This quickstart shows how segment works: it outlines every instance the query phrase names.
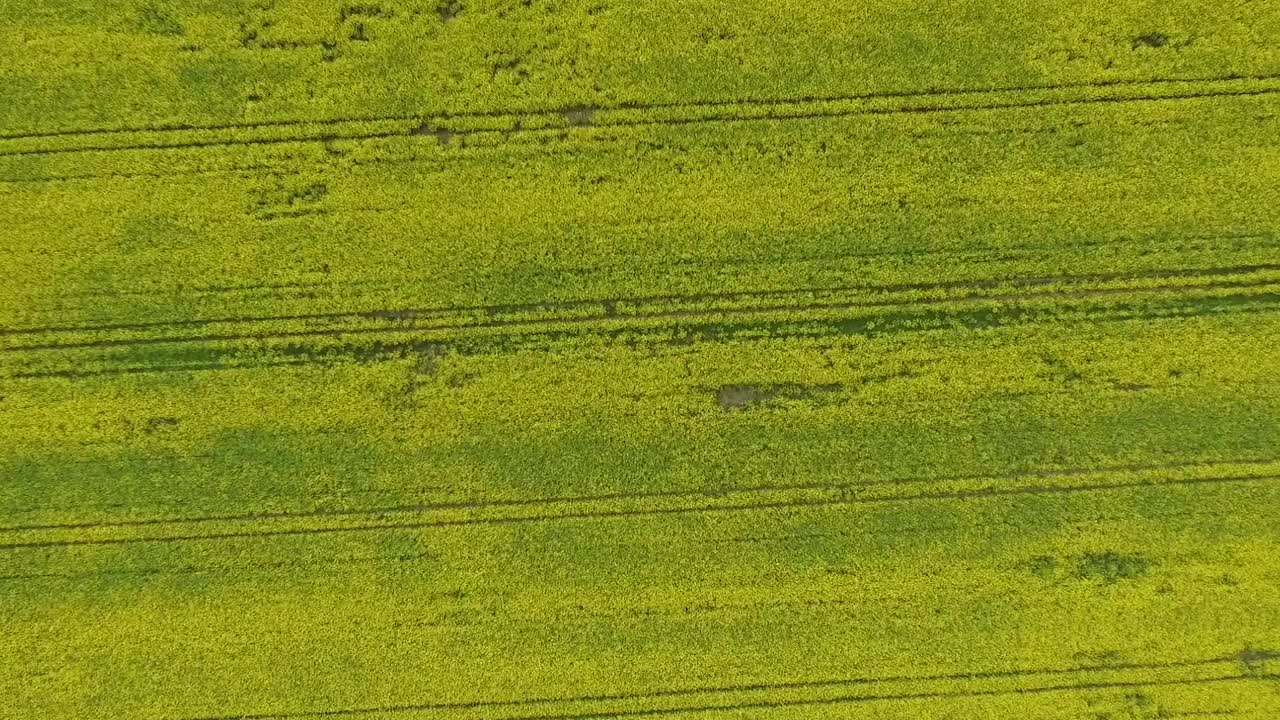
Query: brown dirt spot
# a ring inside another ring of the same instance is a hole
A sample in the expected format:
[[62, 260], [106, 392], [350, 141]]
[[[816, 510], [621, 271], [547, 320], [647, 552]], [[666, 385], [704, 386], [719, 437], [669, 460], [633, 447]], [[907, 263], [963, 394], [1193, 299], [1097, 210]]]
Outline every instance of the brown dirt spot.
[[766, 401], [772, 397], [770, 393], [758, 387], [745, 385], [728, 385], [718, 389], [716, 395], [718, 404], [721, 408], [728, 409], [742, 407]]
[[437, 4], [436, 13], [442, 22], [449, 22], [456, 18], [465, 9], [462, 3], [455, 0], [446, 0]]
[[565, 108], [560, 111], [568, 124], [573, 127], [582, 127], [591, 126], [593, 123], [594, 116], [598, 109], [594, 106], [586, 105], [579, 105]]
[[180, 422], [178, 418], [170, 417], [153, 417], [147, 419], [143, 429], [146, 434], [151, 435], [161, 432], [174, 430], [179, 426]]
[[1099, 580], [1108, 584], [1140, 578], [1149, 572], [1152, 564], [1150, 560], [1141, 555], [1110, 552], [1086, 553], [1080, 560], [1075, 572], [1078, 578]]
[[794, 400], [820, 400], [822, 396], [840, 392], [844, 387], [838, 384], [806, 385], [794, 384], [758, 385], [734, 384], [719, 387], [716, 391], [716, 400], [720, 408], [726, 410], [745, 409], [767, 405], [775, 401]]
[[1275, 661], [1280, 660], [1280, 652], [1263, 650], [1255, 648], [1246, 648], [1236, 655], [1236, 659], [1243, 664], [1247, 672], [1252, 675], [1261, 675], [1265, 670], [1265, 664], [1270, 661]]
[[1142, 34], [1132, 39], [1132, 48], [1136, 49], [1143, 47], [1159, 48], [1168, 44], [1169, 39], [1166, 35], [1156, 32]]
[[433, 136], [441, 146], [448, 146], [453, 139], [454, 133], [451, 131], [443, 128], [439, 128], [425, 122], [413, 130], [412, 134], [420, 136]]

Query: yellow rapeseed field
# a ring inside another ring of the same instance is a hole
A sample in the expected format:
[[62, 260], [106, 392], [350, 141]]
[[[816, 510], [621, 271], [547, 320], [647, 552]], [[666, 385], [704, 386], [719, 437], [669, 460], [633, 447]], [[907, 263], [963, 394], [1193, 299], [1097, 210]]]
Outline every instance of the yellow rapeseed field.
[[1273, 0], [857, 0], [16, 0], [0, 3], [0, 718], [7, 720], [809, 720], [1124, 720], [1280, 718], [1280, 6]]

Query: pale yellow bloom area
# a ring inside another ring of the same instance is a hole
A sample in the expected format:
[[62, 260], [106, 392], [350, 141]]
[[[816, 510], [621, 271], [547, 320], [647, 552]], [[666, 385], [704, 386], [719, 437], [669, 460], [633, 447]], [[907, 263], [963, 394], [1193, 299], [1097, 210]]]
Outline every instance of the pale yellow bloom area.
[[0, 718], [19, 720], [590, 720], [669, 717], [678, 720], [1131, 720], [1280, 717], [1280, 14], [1270, 0], [855, 2], [824, 0], [53, 0], [0, 4]]

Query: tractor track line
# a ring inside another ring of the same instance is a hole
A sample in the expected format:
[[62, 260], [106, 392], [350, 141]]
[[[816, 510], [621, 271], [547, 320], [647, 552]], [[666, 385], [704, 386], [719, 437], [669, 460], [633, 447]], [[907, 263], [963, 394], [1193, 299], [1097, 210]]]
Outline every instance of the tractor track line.
[[[141, 178], [150, 178], [160, 180], [167, 180], [177, 177], [186, 177], [220, 175], [234, 175], [259, 171], [280, 171], [280, 164], [261, 163], [235, 167], [180, 170], [167, 170], [163, 172], [133, 172], [103, 173], [79, 175], [64, 175], [33, 178], [0, 178], [0, 185], [20, 185], [38, 183], [67, 182], [98, 179], [113, 180], [127, 180]], [[298, 172], [283, 173], [291, 176], [299, 174]]]
[[[677, 697], [698, 697], [707, 695], [849, 687], [908, 682], [979, 682], [985, 680], [1030, 678], [1045, 676], [1126, 671], [1155, 671], [1204, 667], [1228, 663], [1240, 662], [1244, 652], [1236, 655], [1202, 660], [1186, 660], [1157, 663], [1131, 663], [1037, 670], [1021, 670], [923, 675], [909, 675], [749, 684], [662, 690], [646, 692], [557, 697], [538, 697], [515, 700], [497, 700], [466, 702], [401, 705], [365, 708], [189, 717], [181, 720], [290, 720], [295, 718], [344, 717], [393, 712], [411, 712], [491, 709], [593, 702], [615, 702]], [[539, 716], [547, 720], [562, 716]], [[1012, 689], [999, 692], [1022, 692]], [[686, 712], [690, 709], [671, 709]]]
[[765, 710], [792, 707], [841, 705], [847, 704], [938, 699], [954, 699], [1008, 695], [1031, 695], [1058, 692], [1076, 692], [1094, 690], [1200, 685], [1214, 683], [1254, 680], [1260, 679], [1244, 672], [1210, 678], [1062, 684], [1030, 688], [951, 691], [869, 695], [847, 695], [838, 697], [748, 702], [664, 709], [658, 708], [554, 715], [546, 714], [514, 717], [506, 720], [603, 720], [609, 718], [644, 717], [667, 715], [682, 715], [718, 711]]
[[[1280, 79], [1280, 74], [1238, 74], [1193, 78], [1162, 78], [1034, 84], [1007, 87], [953, 88], [803, 96], [788, 98], [751, 98], [658, 102], [634, 102], [609, 105], [590, 105], [595, 111], [648, 110], [786, 106], [830, 102], [846, 102], [940, 97], [1048, 92], [1063, 90], [1107, 90], [1121, 88], [1142, 88], [1235, 82], [1263, 82]], [[484, 111], [449, 111], [383, 116], [354, 116], [314, 119], [283, 119], [236, 123], [200, 124], [173, 123], [121, 128], [91, 128], [13, 133], [0, 133], [0, 140], [15, 141], [91, 135], [121, 135], [147, 133], [252, 130], [313, 125], [321, 126], [381, 122], [441, 121], [563, 114], [578, 106], [549, 106], [540, 108], [497, 109]]]
[[[45, 579], [72, 580], [109, 576], [138, 577], [163, 577], [167, 575], [216, 574], [231, 575], [282, 568], [305, 570], [325, 566], [342, 566], [379, 563], [408, 563], [425, 558], [438, 558], [430, 553], [374, 556], [295, 561], [286, 563], [255, 563], [209, 564], [202, 566], [187, 565], [174, 568], [161, 567], [131, 571], [116, 571], [101, 569], [86, 572], [66, 573], [34, 573], [0, 575], [1, 582], [14, 582]], [[990, 527], [994, 521], [988, 519], [980, 522], [943, 524], [935, 523], [904, 525], [864, 531], [866, 536], [887, 537], [942, 532], [966, 532]], [[799, 533], [780, 536], [738, 537], [715, 541], [710, 544], [765, 544], [819, 537], [851, 537], [845, 532], [811, 534]], [[1188, 514], [1173, 514], [1168, 517], [1182, 518], [1189, 517], [1219, 519], [1231, 514], [1226, 512], [1196, 512]], [[752, 601], [749, 606], [776, 608], [808, 603], [785, 602], [781, 603], [767, 603]], [[1103, 523], [1122, 519], [1122, 515], [1099, 515], [1090, 519], [1094, 522]], [[731, 604], [708, 609], [715, 611], [740, 609], [745, 606]], [[877, 599], [899, 599], [900, 594], [876, 595]], [[1007, 528], [1018, 529], [1018, 524], [1005, 521], [997, 523]], [[627, 617], [641, 617], [645, 613], [638, 611], [624, 613]], [[664, 615], [678, 613], [677, 609], [669, 609], [660, 613]], [[846, 604], [848, 600], [841, 600], [835, 604]], [[1166, 517], [1159, 514], [1152, 517]]]
[[480, 500], [437, 503], [419, 503], [366, 508], [265, 512], [207, 516], [10, 526], [0, 527], [0, 532], [25, 532], [29, 531], [195, 524], [209, 522], [242, 521], [330, 517], [368, 516], [449, 510], [479, 510], [493, 508], [617, 501], [626, 501], [681, 497], [690, 498], [722, 497], [735, 494], [805, 490], [841, 491], [869, 487], [902, 486], [925, 483], [974, 482], [1061, 477], [1210, 468], [1234, 465], [1266, 465], [1278, 462], [1280, 458], [1215, 460], [1198, 462], [1135, 464], [1106, 467], [1083, 467], [978, 475], [960, 475], [936, 477], [915, 477], [842, 483], [822, 482], [779, 485], [738, 486], [719, 489], [628, 492], [595, 495], [496, 500]]
[[1250, 475], [1213, 478], [1196, 478], [1146, 482], [1129, 482], [1076, 486], [1032, 485], [1014, 488], [932, 492], [909, 495], [866, 498], [816, 498], [733, 505], [617, 510], [583, 511], [550, 515], [478, 518], [400, 523], [388, 523], [317, 528], [299, 528], [258, 532], [231, 532], [200, 535], [37, 541], [0, 544], [0, 551], [88, 546], [109, 546], [139, 544], [159, 544], [300, 536], [311, 536], [385, 530], [417, 530], [464, 526], [507, 525], [527, 523], [643, 517], [839, 506], [849, 506], [937, 500], [969, 500], [995, 497], [1057, 495], [1130, 489], [1268, 482], [1280, 479], [1280, 475]]
[[[79, 580], [104, 577], [122, 577], [143, 578], [192, 575], [199, 575], [217, 571], [217, 566], [185, 566], [177, 567], [134, 570], [109, 570], [75, 573], [37, 573], [0, 575], [0, 582], [9, 582], [52, 579], [65, 580]], [[304, 561], [257, 563], [252, 567], [256, 570], [268, 570], [313, 568], [318, 567], [370, 565], [387, 562], [405, 563], [424, 558], [430, 558], [435, 556], [425, 552], [416, 554], [338, 558]]]
[[[893, 299], [827, 303], [812, 302], [795, 305], [777, 305], [741, 308], [718, 308], [667, 310], [645, 313], [606, 312], [590, 316], [497, 319], [467, 322], [465, 318], [452, 322], [371, 327], [331, 328], [260, 333], [229, 333], [205, 335], [108, 339], [66, 343], [45, 343], [0, 347], [0, 354], [109, 348], [253, 341], [272, 341], [321, 337], [342, 338], [349, 336], [394, 335], [425, 332], [462, 331], [508, 328], [533, 328], [561, 325], [577, 327], [608, 322], [655, 321], [690, 318], [724, 317], [728, 318], [790, 312], [841, 311], [893, 307], [912, 308], [979, 304], [985, 302], [1026, 302], [1056, 298], [1073, 300], [1120, 295], [1186, 294], [1201, 291], [1262, 288], [1279, 284], [1277, 280], [1262, 279], [1253, 281], [1179, 284], [1113, 288], [1095, 288], [1018, 293], [1003, 295], [973, 293], [947, 298]], [[363, 315], [372, 319], [379, 318], [375, 311]]]
[[[285, 161], [294, 159], [293, 156], [283, 156], [270, 163], [220, 168], [160, 171], [111, 172], [20, 178], [0, 178], [0, 185], [18, 185], [99, 180], [126, 180], [139, 178], [166, 179], [172, 177], [214, 175], [237, 175], [259, 170], [268, 171], [275, 175], [297, 176], [301, 171], [290, 169]], [[352, 160], [351, 165], [355, 168], [402, 164], [418, 164], [440, 170], [447, 164], [457, 164], [484, 158], [482, 154], [473, 152], [467, 155], [456, 155], [396, 157], [375, 157], [365, 160]], [[1018, 135], [1050, 135], [1058, 132], [1059, 128], [1049, 125], [1032, 128], [1009, 128], [993, 127], [981, 130], [954, 127], [944, 122], [940, 128], [922, 133], [921, 137]], [[518, 147], [524, 153], [519, 157], [560, 157], [565, 154], [544, 142], [538, 144], [503, 142], [472, 146], [472, 150], [494, 150], [496, 158]], [[509, 136], [512, 131], [478, 130], [460, 130], [453, 133], [463, 137], [460, 147], [465, 147], [465, 137], [472, 134], [495, 133]], [[1162, 121], [1157, 123], [1133, 122], [1127, 125], [1149, 131], [1155, 125], [1181, 124], [1182, 121]], [[524, 133], [565, 133], [564, 128], [523, 129]], [[324, 137], [317, 140], [325, 143], [342, 139]], [[303, 138], [297, 142], [317, 142], [312, 138]], [[621, 142], [621, 138], [611, 138], [612, 142]], [[831, 115], [820, 115], [814, 117], [831, 117]], [[403, 137], [397, 133], [390, 137]], [[757, 118], [762, 119], [787, 119], [783, 118]]]
[[[217, 147], [259, 146], [295, 143], [306, 143], [321, 142], [326, 139], [310, 136], [283, 138], [234, 138], [215, 140], [112, 146], [91, 146], [68, 148], [55, 148], [9, 151], [0, 151], [0, 157], [43, 156], [94, 152], [134, 151], [149, 150], [184, 150]], [[401, 131], [381, 131], [344, 135], [337, 138], [343, 140], [359, 140], [382, 139], [401, 137], [412, 134]]]
[[[693, 266], [775, 265], [875, 258], [965, 258], [998, 252], [1015, 252], [1023, 255], [1052, 250], [1078, 251], [1102, 247], [1156, 245], [1167, 241], [1178, 250], [1188, 243], [1226, 241], [1275, 241], [1278, 235], [1266, 232], [1195, 234], [1182, 237], [1121, 237], [1073, 243], [1064, 246], [1028, 245], [995, 245], [969, 246], [962, 250], [900, 250], [849, 252], [817, 252], [792, 258], [729, 258], [710, 261], [678, 261], [674, 263], [654, 263], [648, 270], [676, 270]], [[769, 293], [773, 295], [852, 290], [881, 290], [887, 286], [842, 286], [790, 288], [770, 291], [694, 292], [677, 295], [638, 296], [556, 301], [517, 302], [513, 304], [436, 306], [423, 309], [373, 310], [354, 310], [336, 315], [368, 315], [372, 313], [446, 313], [450, 311], [502, 311], [539, 310], [627, 302], [716, 300], [731, 296], [754, 297]], [[248, 284], [244, 286], [208, 286], [163, 290], [68, 293], [60, 297], [166, 297], [181, 293], [198, 296], [281, 291], [318, 291], [336, 288], [371, 287], [381, 291], [388, 287], [387, 283], [370, 279], [349, 279], [345, 281]], [[117, 329], [141, 329], [182, 325], [229, 322], [224, 318], [101, 325], [52, 325], [34, 328], [0, 328], [0, 337], [40, 333], [110, 331]], [[1118, 275], [1114, 279], [1142, 279], [1152, 273], [1170, 273], [1169, 277], [1215, 273], [1230, 274], [1280, 268], [1277, 264], [1219, 266], [1200, 269], [1148, 270], [1126, 273], [1090, 273], [1079, 275], [1042, 275], [1043, 278], [1092, 278], [1101, 275]], [[1011, 277], [950, 281], [960, 288], [970, 283], [993, 283], [1016, 282], [1026, 279], [1033, 283], [1042, 278]], [[594, 266], [590, 268], [567, 268], [565, 273], [587, 275], [617, 268]], [[919, 283], [925, 288], [941, 283]]]
[[[292, 360], [261, 361], [250, 364], [230, 364], [226, 362], [209, 362], [170, 366], [149, 366], [105, 369], [101, 370], [63, 370], [16, 373], [10, 376], [11, 379], [31, 379], [80, 378], [126, 375], [142, 375], [156, 373], [217, 371], [298, 366], [313, 364], [317, 361], [309, 359], [296, 359]], [[6, 379], [0, 376], [0, 381]]]
[[[1048, 99], [1020, 102], [996, 103], [985, 105], [914, 107], [898, 108], [868, 108], [781, 114], [772, 116], [685, 118], [623, 120], [591, 126], [603, 129], [626, 127], [674, 126], [710, 123], [752, 122], [802, 120], [870, 115], [929, 114], [952, 112], [981, 112], [1014, 109], [1120, 103], [1172, 101], [1229, 97], [1253, 97], [1280, 94], [1280, 88], [1267, 88], [1255, 90], [1211, 91], [1179, 95], [1096, 98], [1078, 98]], [[480, 133], [511, 133], [512, 131], [490, 130], [460, 131], [454, 133], [460, 135]], [[524, 132], [563, 132], [562, 128], [530, 130]]]
[[[34, 380], [60, 378], [83, 378], [156, 373], [209, 372], [257, 369], [288, 366], [329, 365], [353, 357], [358, 361], [376, 361], [410, 353], [419, 353], [428, 348], [434, 352], [456, 346], [458, 339], [445, 340], [422, 340], [388, 344], [379, 342], [372, 347], [346, 345], [330, 348], [315, 348], [323, 352], [313, 352], [293, 360], [261, 360], [250, 362], [237, 362], [234, 355], [227, 355], [227, 360], [179, 365], [152, 365], [84, 370], [67, 370], [23, 371], [0, 377], [0, 382], [7, 380]], [[581, 334], [581, 322], [578, 328], [521, 335], [500, 335], [496, 337], [517, 341], [542, 339], [552, 341]], [[1159, 319], [1193, 317], [1206, 313], [1185, 312], [1158, 314], [1130, 312], [1124, 316], [1098, 317], [1095, 322], [1123, 321], [1144, 318]], [[1280, 303], [1280, 293], [1234, 295], [1224, 299]], [[1237, 315], [1274, 313], [1277, 307], [1264, 307], [1236, 308], [1216, 313]], [[687, 337], [655, 341], [659, 345], [681, 345], [692, 343]], [[616, 335], [636, 329], [617, 328], [599, 334]], [[906, 333], [936, 328], [900, 328], [892, 333]], [[796, 311], [796, 307], [776, 310], [762, 310], [755, 313]], [[463, 329], [487, 326], [473, 325], [457, 326]], [[494, 352], [505, 352], [504, 347], [493, 346]], [[705, 330], [709, 325], [685, 326]], [[252, 338], [259, 340], [272, 340], [266, 335]], [[352, 333], [335, 332], [331, 334], [338, 336]], [[793, 334], [776, 337], [805, 337]], [[728, 335], [714, 340], [734, 339]], [[428, 329], [420, 332], [442, 332]], [[412, 328], [399, 333], [412, 333]], [[809, 320], [812, 325], [820, 320]]]
[[[887, 108], [853, 108], [820, 110], [739, 117], [728, 116], [637, 119], [592, 124], [588, 127], [599, 129], [674, 126], [738, 122], [784, 121], [863, 116], [985, 111], [1066, 106], [1262, 96], [1280, 94], [1280, 87], [1232, 90], [1208, 90], [1165, 95], [1063, 98], [952, 106], [945, 105]], [[167, 142], [127, 145], [94, 145], [75, 147], [0, 151], [0, 157], [42, 156], [91, 152], [158, 150], [181, 150], [212, 147], [243, 146], [381, 139], [400, 137], [431, 137], [430, 133], [423, 135], [417, 127], [401, 130], [351, 133], [342, 135], [302, 136], [283, 138], [237, 138], [183, 142]], [[548, 128], [476, 129], [447, 130], [451, 135], [463, 137], [478, 134], [497, 134], [506, 137], [521, 134], [567, 132], [569, 128]], [[823, 101], [799, 101], [773, 104], [769, 108], [794, 109]], [[1200, 81], [1206, 84], [1230, 82], [1234, 80], [1222, 79], [1215, 81]], [[660, 108], [642, 106], [628, 109], [641, 110]], [[681, 106], [696, 110], [698, 106]], [[430, 123], [424, 119], [424, 127]]]
[[[759, 298], [773, 298], [828, 293], [889, 293], [941, 291], [966, 288], [989, 289], [1035, 287], [1057, 283], [1074, 284], [1128, 280], [1230, 276], [1280, 270], [1280, 263], [1217, 267], [1044, 276], [996, 278], [925, 283], [902, 283], [883, 285], [834, 285], [771, 290], [657, 295], [576, 300], [570, 301], [369, 310], [263, 316], [230, 317], [114, 324], [93, 326], [51, 326], [15, 329], [0, 329], [0, 337], [41, 334], [82, 333], [208, 326], [218, 324], [241, 324], [322, 320], [360, 320], [365, 319], [412, 320], [416, 318], [468, 313], [496, 316], [521, 313], [569, 311], [584, 308], [607, 307], [620, 304], [701, 303], [724, 301], [748, 301]], [[46, 344], [0, 348], [0, 351], [79, 347], [83, 344]], [[314, 286], [276, 285], [263, 287], [288, 289]], [[643, 317], [642, 313], [629, 313], [619, 317]]]
[[[298, 359], [245, 362], [207, 362], [182, 365], [158, 365], [90, 370], [64, 370], [26, 371], [0, 376], [0, 380], [33, 380], [63, 378], [84, 378], [157, 373], [208, 372], [257, 369], [290, 366], [331, 366], [353, 357], [358, 361], [373, 362], [392, 358], [396, 354], [419, 353], [428, 347], [434, 351], [445, 350], [456, 345], [456, 340], [433, 340], [386, 344], [378, 343], [373, 348], [361, 348], [348, 345], [327, 349], [321, 354], [312, 353]], [[1130, 313], [1126, 315], [1096, 318], [1095, 322], [1124, 321], [1143, 318], [1160, 319], [1195, 317], [1206, 313], [1182, 312], [1171, 314]], [[576, 336], [574, 331], [565, 331], [515, 336], [498, 336], [516, 340], [541, 339], [551, 341]], [[1241, 309], [1237, 308], [1216, 313], [1237, 315], [1274, 313], [1278, 308], [1268, 306]], [[1280, 292], [1262, 295], [1235, 295], [1228, 299], [1262, 300], [1271, 303], [1280, 302]], [[687, 338], [674, 338], [650, 342], [654, 345], [687, 345], [695, 341]], [[918, 329], [902, 328], [893, 331], [893, 334], [914, 332]], [[615, 335], [629, 331], [624, 328], [602, 333]], [[775, 337], [809, 337], [803, 334], [775, 335]], [[505, 352], [507, 346], [493, 346], [493, 352]], [[734, 340], [733, 336], [727, 335], [713, 340]], [[707, 325], [696, 325], [691, 327], [706, 329]], [[226, 356], [232, 361], [235, 356]]]

